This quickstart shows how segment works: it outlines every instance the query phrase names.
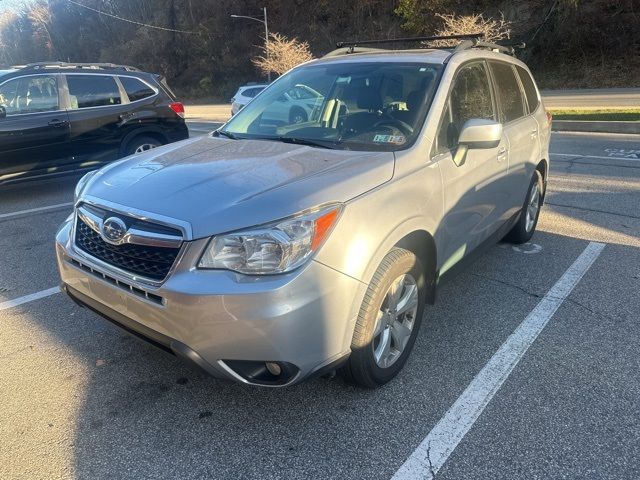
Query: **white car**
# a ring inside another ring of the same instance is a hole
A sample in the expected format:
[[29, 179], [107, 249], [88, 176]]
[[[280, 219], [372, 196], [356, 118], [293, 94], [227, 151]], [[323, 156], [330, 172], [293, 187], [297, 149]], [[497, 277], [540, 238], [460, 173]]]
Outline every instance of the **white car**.
[[318, 112], [324, 101], [324, 96], [309, 86], [301, 84], [296, 84], [280, 95], [262, 114], [262, 121], [271, 121], [277, 125], [294, 124], [304, 123], [314, 119], [314, 112]]
[[247, 104], [257, 95], [269, 85], [264, 84], [256, 85], [248, 85], [240, 87], [236, 93], [231, 100], [232, 104], [231, 115], [235, 115]]
[[[297, 124], [306, 122], [313, 118], [313, 113], [323, 104], [324, 96], [312, 88], [298, 83], [287, 90], [262, 113], [262, 120], [272, 122], [277, 125], [292, 124]], [[239, 111], [263, 90], [269, 85], [253, 85], [240, 88], [232, 100], [232, 115], [235, 115]]]

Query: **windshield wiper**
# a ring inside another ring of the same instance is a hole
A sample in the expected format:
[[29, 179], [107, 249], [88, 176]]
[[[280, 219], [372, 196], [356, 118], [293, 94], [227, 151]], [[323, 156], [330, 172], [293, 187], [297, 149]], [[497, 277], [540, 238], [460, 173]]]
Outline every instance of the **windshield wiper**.
[[216, 130], [213, 132], [217, 135], [215, 136], [224, 136], [230, 139], [234, 140], [238, 140], [240, 138], [235, 135], [229, 132], [224, 131], [220, 130]]
[[276, 139], [284, 143], [296, 144], [328, 149], [335, 149], [337, 144], [336, 142], [330, 141], [314, 140], [301, 138], [281, 136]]

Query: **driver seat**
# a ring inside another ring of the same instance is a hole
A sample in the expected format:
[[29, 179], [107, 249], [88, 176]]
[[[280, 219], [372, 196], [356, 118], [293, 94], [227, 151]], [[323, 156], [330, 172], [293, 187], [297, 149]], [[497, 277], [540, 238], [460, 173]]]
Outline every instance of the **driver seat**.
[[361, 132], [369, 130], [374, 124], [380, 120], [382, 113], [383, 103], [382, 98], [378, 90], [372, 87], [366, 87], [359, 90], [356, 102], [358, 109], [363, 110], [349, 115], [345, 118], [344, 126], [347, 130], [355, 132]]

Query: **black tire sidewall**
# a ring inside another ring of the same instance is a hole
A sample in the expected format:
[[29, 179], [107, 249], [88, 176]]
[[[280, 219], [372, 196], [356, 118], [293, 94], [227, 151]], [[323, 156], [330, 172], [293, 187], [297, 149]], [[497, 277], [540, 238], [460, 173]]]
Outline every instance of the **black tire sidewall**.
[[157, 138], [145, 135], [141, 135], [135, 137], [127, 143], [125, 151], [125, 155], [127, 156], [135, 154], [135, 150], [141, 145], [146, 144], [153, 144], [157, 147], [161, 146], [162, 144]]
[[[425, 306], [425, 291], [426, 287], [423, 267], [415, 255], [407, 250], [396, 248], [386, 256], [368, 288], [358, 319], [361, 328], [360, 335], [356, 332], [352, 346], [352, 354], [349, 361], [350, 374], [351, 380], [360, 385], [372, 388], [385, 384], [396, 376], [403, 367], [412, 351], [419, 331]], [[376, 325], [376, 316], [387, 292], [393, 281], [401, 275], [409, 273], [413, 276], [418, 286], [418, 308], [411, 336], [402, 354], [394, 364], [387, 368], [380, 368], [375, 361], [373, 347], [373, 333]], [[385, 264], [390, 256], [394, 256], [394, 261], [388, 268]]]
[[308, 120], [306, 112], [301, 108], [299, 107], [295, 107], [291, 109], [289, 121], [290, 119], [290, 123], [294, 123], [294, 121], [295, 117], [299, 114], [302, 119], [302, 121], [298, 123], [303, 123]]
[[[520, 244], [528, 242], [532, 237], [536, 230], [543, 203], [543, 199], [545, 194], [543, 178], [539, 170], [535, 170], [530, 182], [518, 221], [513, 228], [504, 239], [512, 243]], [[527, 231], [526, 226], [526, 211], [533, 188], [537, 181], [540, 197], [538, 211], [533, 225], [530, 231]]]

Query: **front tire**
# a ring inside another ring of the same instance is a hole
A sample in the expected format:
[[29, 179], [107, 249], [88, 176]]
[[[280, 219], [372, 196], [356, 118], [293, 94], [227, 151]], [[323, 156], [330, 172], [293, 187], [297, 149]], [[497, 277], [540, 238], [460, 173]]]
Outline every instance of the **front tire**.
[[351, 347], [352, 352], [347, 364], [340, 370], [346, 380], [361, 387], [376, 388], [390, 381], [400, 372], [412, 350], [420, 327], [425, 304], [425, 287], [424, 270], [419, 260], [412, 252], [399, 248], [394, 248], [386, 255], [375, 274], [366, 292], [357, 320]]
[[504, 240], [511, 243], [520, 244], [528, 242], [535, 232], [539, 217], [544, 195], [544, 183], [540, 171], [536, 170], [532, 178], [523, 207], [517, 222], [509, 233], [505, 236]]

